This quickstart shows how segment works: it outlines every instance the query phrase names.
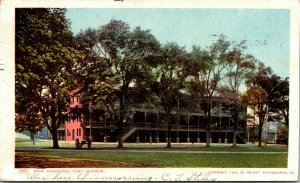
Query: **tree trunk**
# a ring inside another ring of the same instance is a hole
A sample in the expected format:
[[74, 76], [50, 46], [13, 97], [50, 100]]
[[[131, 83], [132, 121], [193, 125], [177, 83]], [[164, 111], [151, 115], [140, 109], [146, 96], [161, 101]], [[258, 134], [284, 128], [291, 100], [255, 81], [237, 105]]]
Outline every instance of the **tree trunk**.
[[289, 114], [284, 114], [283, 112], [286, 124], [287, 127], [289, 127]]
[[124, 148], [122, 138], [120, 136], [118, 139], [118, 144], [117, 148]]
[[232, 147], [237, 147], [237, 132], [238, 131], [234, 130], [233, 139], [233, 143]]
[[206, 137], [206, 147], [210, 147], [210, 124], [209, 120], [207, 124]]
[[171, 118], [171, 107], [167, 107], [167, 110], [165, 107], [166, 112], [165, 110], [167, 116], [166, 117], [167, 122], [168, 126], [168, 132], [167, 139], [168, 137], [167, 144], [167, 148], [171, 148], [171, 127], [172, 123]]
[[30, 137], [33, 143], [34, 146], [35, 144], [34, 137], [34, 133], [30, 132]]
[[59, 147], [57, 134], [57, 130], [53, 130], [52, 135], [53, 145], [53, 149], [58, 149]]
[[171, 125], [169, 121], [168, 126], [168, 135], [167, 139], [168, 137], [167, 144], [167, 148], [171, 148]]
[[260, 113], [259, 120], [259, 140], [258, 147], [261, 147], [262, 145], [262, 139], [261, 141], [262, 135], [262, 125], [263, 127], [262, 121], [262, 117]]
[[124, 148], [121, 133], [122, 135], [122, 122], [123, 122], [122, 118], [121, 118], [118, 123], [118, 143], [117, 148]]
[[[282, 111], [282, 112], [284, 115], [285, 120], [288, 131], [289, 134], [289, 113], [285, 114], [284, 112], [286, 111]], [[287, 141], [286, 145], [288, 146], [289, 136], [288, 134], [287, 136]]]
[[209, 103], [211, 104], [209, 104], [208, 119], [206, 134], [206, 147], [210, 147], [210, 143], [212, 142], [210, 142], [211, 136], [211, 124], [212, 120], [211, 111], [212, 106], [212, 102], [210, 99]]
[[237, 133], [238, 128], [238, 124], [239, 118], [238, 119], [239, 109], [238, 104], [235, 104], [233, 111], [233, 115], [234, 127], [233, 142], [232, 148], [233, 147], [237, 147], [237, 135], [238, 131]]
[[123, 120], [125, 116], [125, 95], [123, 92], [120, 98], [120, 113], [118, 123], [118, 143], [117, 148], [124, 148], [122, 138], [122, 129], [123, 131], [122, 126]]

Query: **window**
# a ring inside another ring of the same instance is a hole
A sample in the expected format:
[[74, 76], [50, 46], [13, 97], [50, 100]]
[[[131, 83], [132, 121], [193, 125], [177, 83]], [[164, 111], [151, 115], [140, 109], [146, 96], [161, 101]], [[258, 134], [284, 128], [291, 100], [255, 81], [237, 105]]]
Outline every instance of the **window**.
[[76, 116], [77, 121], [81, 121], [79, 120], [80, 118], [80, 113], [79, 115], [78, 110]]
[[69, 122], [69, 114], [67, 112], [66, 116], [66, 120], [68, 124]]
[[81, 120], [82, 116], [81, 118], [82, 115], [80, 111], [78, 115], [79, 119], [78, 121], [83, 121]]
[[69, 136], [69, 130], [67, 128], [67, 136]]
[[81, 128], [79, 128], [79, 136], [81, 136]]
[[77, 128], [76, 130], [77, 134], [76, 132], [77, 136], [79, 136], [79, 130]]

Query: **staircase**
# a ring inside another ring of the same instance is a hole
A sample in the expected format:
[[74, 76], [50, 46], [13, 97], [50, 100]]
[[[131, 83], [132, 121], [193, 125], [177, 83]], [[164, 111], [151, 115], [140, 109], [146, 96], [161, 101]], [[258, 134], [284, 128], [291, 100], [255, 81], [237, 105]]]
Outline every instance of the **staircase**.
[[237, 133], [237, 136], [241, 139], [244, 144], [246, 144], [246, 143], [245, 139], [241, 137], [239, 133]]
[[137, 131], [136, 123], [134, 122], [132, 123], [124, 129], [123, 128], [123, 132], [121, 134], [121, 139], [123, 142], [134, 133]]

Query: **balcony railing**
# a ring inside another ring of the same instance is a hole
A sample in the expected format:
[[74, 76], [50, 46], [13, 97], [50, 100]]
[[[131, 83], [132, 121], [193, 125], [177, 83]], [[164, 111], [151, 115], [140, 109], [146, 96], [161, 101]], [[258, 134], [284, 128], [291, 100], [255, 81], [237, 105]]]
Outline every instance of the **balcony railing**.
[[[159, 129], [168, 128], [168, 124], [166, 123], [160, 123], [157, 125], [156, 123], [144, 122], [134, 122], [134, 126], [135, 127], [149, 129]], [[195, 130], [202, 129], [200, 130], [206, 129], [206, 125], [202, 125], [198, 126], [196, 125], [192, 125], [188, 126], [187, 124], [176, 124], [178, 125], [172, 124], [172, 127], [170, 127], [174, 130]], [[91, 124], [92, 128], [104, 128], [102, 129], [109, 128], [113, 129], [117, 128], [117, 125], [113, 123], [96, 122], [92, 122]], [[218, 126], [214, 125], [210, 128], [214, 131], [219, 131], [217, 130], [224, 131], [233, 131], [235, 127], [231, 126]], [[131, 126], [133, 123], [123, 123], [122, 128], [125, 129], [130, 128], [130, 124]], [[247, 129], [244, 127], [238, 127], [238, 131], [242, 131]], [[90, 126], [90, 123], [88, 122], [86, 123], [85, 123], [87, 128], [91, 127]]]

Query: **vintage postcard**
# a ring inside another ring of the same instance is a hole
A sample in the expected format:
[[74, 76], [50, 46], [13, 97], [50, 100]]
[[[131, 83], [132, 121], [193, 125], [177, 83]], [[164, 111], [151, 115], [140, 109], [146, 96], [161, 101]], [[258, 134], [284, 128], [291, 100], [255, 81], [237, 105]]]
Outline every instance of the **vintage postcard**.
[[219, 1], [189, 0], [101, 0], [39, 1], [1, 0], [0, 5], [0, 108], [0, 181], [196, 181], [298, 181], [299, 136], [299, 2], [295, 0], [279, 1], [275, 0], [265, 1], [258, 0], [248, 1], [237, 0]]

